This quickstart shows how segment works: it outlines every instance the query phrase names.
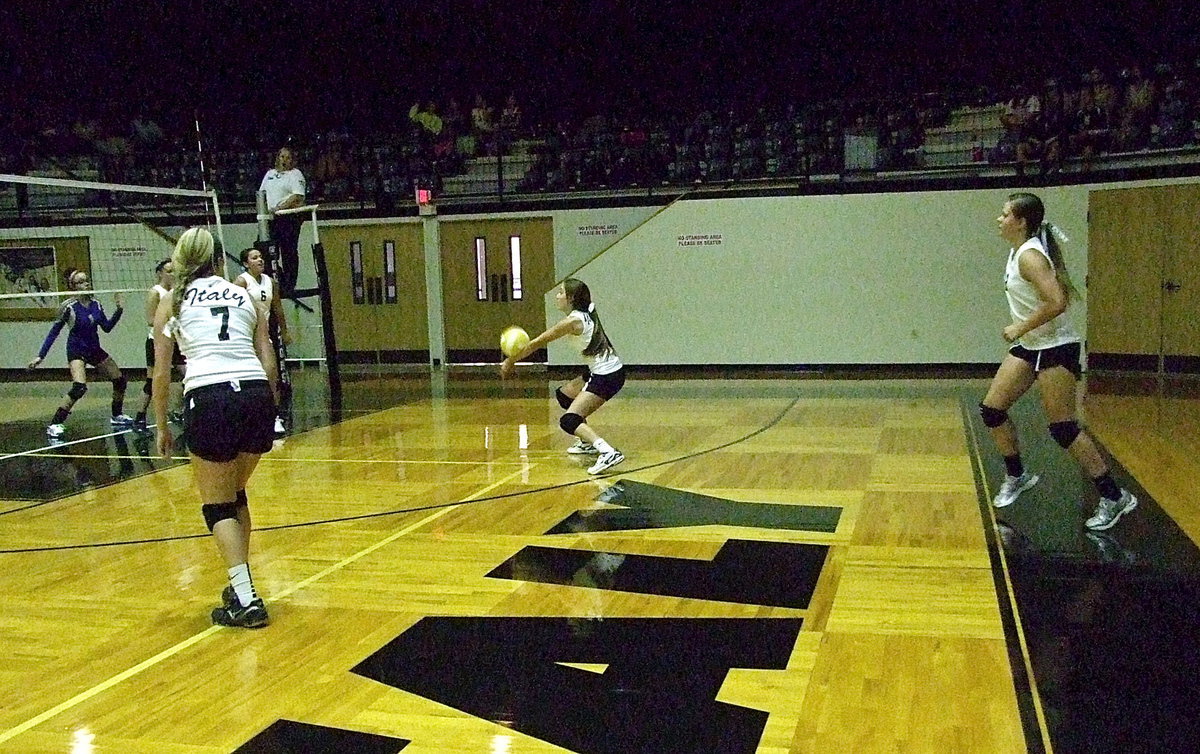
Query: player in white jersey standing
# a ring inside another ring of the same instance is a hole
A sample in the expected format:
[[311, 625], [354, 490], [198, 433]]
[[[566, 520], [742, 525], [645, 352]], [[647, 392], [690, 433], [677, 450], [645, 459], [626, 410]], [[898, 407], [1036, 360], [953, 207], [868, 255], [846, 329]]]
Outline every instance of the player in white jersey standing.
[[515, 355], [505, 358], [500, 368], [502, 378], [511, 375], [515, 363], [560, 338], [569, 337], [589, 366], [584, 374], [556, 390], [556, 399], [566, 411], [560, 419], [560, 428], [578, 439], [566, 452], [574, 454], [598, 454], [597, 460], [587, 471], [592, 474], [598, 474], [624, 461], [624, 455], [604, 440], [585, 420], [620, 391], [625, 381], [624, 366], [603, 329], [586, 283], [569, 277], [555, 290], [556, 306], [567, 315], [556, 324], [529, 342], [527, 346]]
[[222, 605], [211, 612], [214, 624], [255, 628], [269, 623], [264, 602], [255, 591], [248, 563], [251, 521], [245, 487], [262, 454], [272, 448], [274, 408], [267, 376], [275, 373], [274, 353], [269, 342], [266, 319], [245, 290], [215, 275], [213, 238], [204, 228], [192, 228], [181, 234], [172, 259], [177, 282], [170, 297], [162, 299], [155, 317], [155, 371], [153, 381], [153, 398], [157, 417], [158, 451], [164, 457], [171, 457], [175, 442], [166, 418], [171, 357], [177, 347], [188, 361], [184, 380], [185, 440], [202, 503], [202, 513], [228, 568], [229, 582], [222, 595]]
[[276, 354], [280, 379], [272, 382], [274, 388], [273, 393], [277, 414], [274, 427], [276, 434], [282, 435], [287, 431], [283, 424], [281, 412], [283, 406], [281, 393], [285, 372], [284, 365], [280, 362], [286, 345], [292, 343], [286, 320], [284, 317], [279, 292], [270, 275], [264, 273], [266, 261], [261, 250], [254, 248], [247, 248], [240, 253], [240, 262], [246, 270], [234, 280], [234, 284], [247, 289], [261, 313], [268, 317], [270, 335]]
[[[145, 350], [147, 372], [143, 390], [144, 396], [140, 408], [134, 418], [133, 429], [139, 432], [147, 432], [147, 412], [151, 401], [154, 364], [154, 336], [153, 325], [158, 306], [162, 299], [170, 297], [170, 291], [174, 283], [173, 268], [170, 258], [158, 262], [155, 267], [156, 283], [147, 294], [145, 312], [148, 329]], [[172, 365], [180, 373], [183, 365], [183, 354], [176, 350]], [[171, 419], [180, 418], [172, 414]]]
[[1041, 198], [1029, 193], [1014, 193], [1007, 198], [998, 220], [1000, 235], [1012, 245], [1006, 269], [1005, 287], [1013, 322], [1001, 331], [1005, 341], [1012, 344], [980, 405], [980, 413], [1006, 463], [1006, 478], [994, 500], [995, 507], [1008, 506], [1040, 479], [1024, 470], [1016, 430], [1006, 412], [1034, 383], [1038, 385], [1051, 436], [1078, 461], [1102, 494], [1096, 511], [1084, 524], [1093, 531], [1111, 528], [1121, 516], [1137, 507], [1137, 499], [1126, 490], [1120, 489], [1111, 477], [1108, 465], [1089, 434], [1080, 427], [1075, 418], [1077, 380], [1081, 374], [1081, 341], [1066, 313], [1072, 296], [1076, 295], [1063, 259], [1060, 243], [1066, 240], [1059, 229], [1044, 221], [1045, 211]]

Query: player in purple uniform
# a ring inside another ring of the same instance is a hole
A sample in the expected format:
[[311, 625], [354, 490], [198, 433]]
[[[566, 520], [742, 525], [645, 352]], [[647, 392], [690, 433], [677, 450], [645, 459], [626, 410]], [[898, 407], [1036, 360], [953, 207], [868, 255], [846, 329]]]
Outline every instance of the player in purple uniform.
[[92, 296], [89, 276], [86, 272], [72, 268], [64, 276], [69, 288], [80, 292], [77, 296], [67, 299], [62, 306], [58, 317], [44, 341], [37, 357], [28, 364], [29, 369], [39, 367], [64, 327], [68, 327], [67, 357], [72, 383], [64, 401], [59, 407], [47, 428], [47, 436], [53, 440], [60, 439], [65, 431], [64, 423], [76, 402], [88, 391], [86, 365], [94, 366], [97, 374], [112, 382], [111, 424], [115, 427], [129, 427], [133, 421], [122, 410], [127, 381], [114, 360], [100, 345], [99, 330], [110, 333], [120, 319], [123, 311], [121, 294], [116, 295], [116, 308], [110, 318], [106, 316], [102, 307]]

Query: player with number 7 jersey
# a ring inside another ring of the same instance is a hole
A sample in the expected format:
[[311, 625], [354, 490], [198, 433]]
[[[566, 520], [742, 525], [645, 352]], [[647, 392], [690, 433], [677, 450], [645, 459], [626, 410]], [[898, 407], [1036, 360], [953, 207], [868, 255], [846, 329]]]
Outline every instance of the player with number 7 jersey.
[[154, 320], [155, 364], [152, 393], [158, 419], [158, 451], [165, 457], [171, 457], [175, 440], [165, 420], [171, 358], [177, 346], [188, 360], [184, 381], [184, 438], [200, 495], [202, 516], [216, 541], [230, 578], [211, 619], [218, 625], [258, 628], [268, 624], [267, 608], [253, 585], [248, 562], [251, 528], [246, 485], [262, 454], [272, 449], [274, 438], [274, 405], [268, 379], [276, 379], [276, 362], [269, 340], [266, 314], [257, 307], [248, 291], [216, 275], [216, 248], [210, 232], [202, 228], [190, 228], [181, 235], [171, 259], [178, 279], [169, 299], [161, 301]]

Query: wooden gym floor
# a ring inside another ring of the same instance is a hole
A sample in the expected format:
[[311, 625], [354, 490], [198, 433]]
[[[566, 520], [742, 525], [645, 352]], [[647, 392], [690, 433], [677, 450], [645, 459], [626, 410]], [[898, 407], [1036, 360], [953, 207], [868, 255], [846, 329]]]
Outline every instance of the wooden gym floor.
[[1106, 536], [1089, 535], [1081, 528], [1095, 495], [1047, 434], [1033, 395], [1013, 411], [1043, 482], [1002, 512], [987, 505], [1003, 470], [973, 410], [987, 384], [981, 380], [669, 380], [638, 376], [592, 422], [628, 459], [601, 479], [586, 475], [591, 458], [568, 456], [547, 374], [531, 371], [507, 383], [473, 373], [349, 379], [334, 411], [319, 371], [299, 371], [293, 432], [264, 458], [247, 491], [255, 524], [251, 563], [273, 623], [256, 631], [212, 627], [208, 615], [226, 581], [185, 462], [154, 459], [151, 442], [106, 427], [107, 386], [96, 385], [68, 424], [67, 444], [45, 449], [43, 428], [63, 386], [56, 383], [0, 383], [7, 411], [0, 429], [0, 600], [0, 752], [437, 752], [963, 752], [1183, 750], [1195, 740], [1197, 557], [1198, 400], [1114, 392], [1088, 397], [1087, 418], [1143, 504]]

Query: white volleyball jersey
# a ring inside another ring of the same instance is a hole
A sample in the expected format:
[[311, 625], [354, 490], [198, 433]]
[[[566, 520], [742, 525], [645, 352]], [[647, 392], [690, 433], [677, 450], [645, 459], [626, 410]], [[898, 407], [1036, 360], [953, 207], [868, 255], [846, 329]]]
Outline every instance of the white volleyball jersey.
[[567, 336], [574, 347], [580, 352], [581, 356], [588, 365], [591, 374], [598, 375], [611, 374], [620, 369], [623, 365], [615, 350], [609, 349], [593, 356], [583, 354], [591, 340], [595, 331], [595, 325], [592, 317], [588, 313], [573, 309], [567, 316], [581, 322], [583, 326], [582, 334]]
[[[155, 284], [152, 289], [158, 294], [158, 301], [160, 302], [171, 295], [170, 291], [159, 284]], [[153, 340], [154, 333], [153, 330], [153, 324], [152, 322], [148, 328], [148, 340]]]
[[[1005, 283], [1006, 295], [1014, 324], [1026, 322], [1032, 314], [1043, 302], [1035, 286], [1020, 275], [1019, 261], [1021, 254], [1027, 250], [1033, 250], [1043, 255], [1053, 270], [1054, 264], [1039, 238], [1034, 235], [1018, 248], [1010, 251], [1005, 273]], [[1030, 350], [1041, 350], [1081, 340], [1070, 320], [1069, 309], [1053, 319], [1030, 331], [1017, 340], [1019, 344]]]
[[178, 314], [168, 325], [168, 332], [176, 338], [177, 345], [188, 362], [183, 384], [185, 393], [195, 388], [227, 381], [268, 379], [254, 347], [255, 328], [260, 315], [257, 307], [246, 290], [215, 275], [193, 281], [185, 291]]
[[266, 172], [260, 186], [260, 190], [266, 192], [266, 201], [268, 209], [273, 212], [280, 203], [294, 194], [306, 195], [306, 183], [302, 172], [296, 168], [281, 173], [273, 168]]
[[246, 283], [246, 289], [250, 294], [253, 301], [265, 312], [269, 312], [273, 295], [273, 279], [265, 273], [261, 275], [261, 280], [256, 281], [249, 272], [242, 272], [237, 279]]

